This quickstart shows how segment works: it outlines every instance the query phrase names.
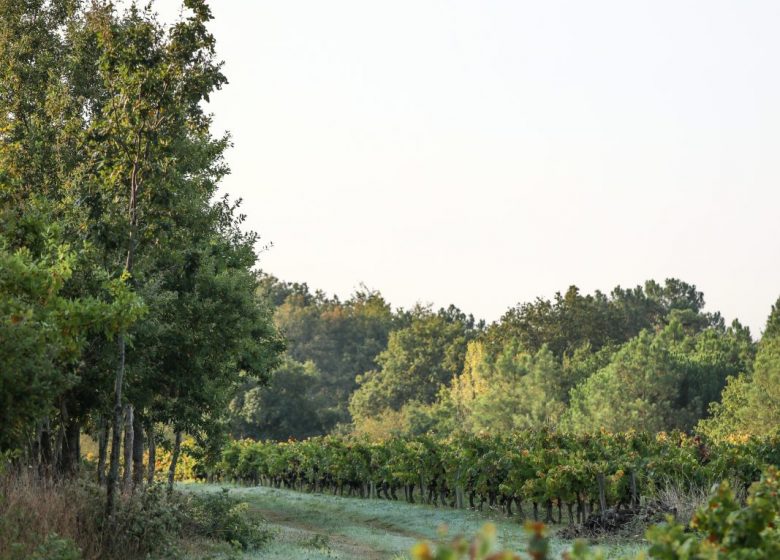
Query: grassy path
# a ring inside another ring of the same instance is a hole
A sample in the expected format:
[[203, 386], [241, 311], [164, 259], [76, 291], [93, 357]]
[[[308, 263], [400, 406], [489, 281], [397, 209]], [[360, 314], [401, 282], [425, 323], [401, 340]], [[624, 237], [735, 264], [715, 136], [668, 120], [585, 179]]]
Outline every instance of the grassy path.
[[[287, 490], [258, 487], [231, 487], [231, 494], [249, 503], [251, 510], [265, 518], [276, 533], [274, 541], [264, 549], [245, 556], [246, 560], [255, 559], [282, 560], [316, 560], [325, 559], [372, 560], [404, 558], [411, 547], [420, 540], [437, 540], [437, 529], [443, 524], [447, 525], [449, 535], [474, 535], [488, 520], [496, 524], [500, 545], [513, 550], [525, 550], [525, 536], [517, 520], [506, 519], [499, 512], [491, 515], [471, 511], [444, 509], [423, 505], [410, 505], [405, 503], [300, 493]], [[623, 545], [611, 545], [604, 548], [612, 558], [640, 548]], [[197, 492], [219, 491], [222, 485], [184, 485], [187, 490]], [[556, 539], [552, 539], [553, 558], [557, 558], [571, 543]]]

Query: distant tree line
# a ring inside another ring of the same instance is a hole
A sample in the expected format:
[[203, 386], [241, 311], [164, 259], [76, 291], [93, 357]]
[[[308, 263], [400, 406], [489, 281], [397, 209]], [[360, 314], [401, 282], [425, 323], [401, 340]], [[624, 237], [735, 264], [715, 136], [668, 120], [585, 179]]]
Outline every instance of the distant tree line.
[[780, 302], [772, 310], [763, 338], [755, 343], [748, 329], [735, 320], [728, 327], [719, 313], [705, 312], [704, 296], [694, 285], [675, 279], [590, 294], [582, 294], [576, 285], [550, 299], [541, 298], [512, 307], [497, 321], [487, 326], [453, 306], [437, 311], [420, 304], [409, 310], [393, 309], [378, 292], [363, 289], [344, 301], [310, 290], [306, 284], [285, 283], [267, 274], [261, 282], [261, 296], [274, 310], [275, 324], [287, 339], [288, 349], [282, 365], [267, 388], [247, 382], [231, 405], [233, 436], [283, 440], [332, 433], [358, 433], [381, 439], [393, 435], [448, 434], [458, 431], [510, 431], [546, 426], [580, 434], [594, 429], [704, 432], [714, 437], [738, 433], [763, 435], [772, 431], [780, 419], [780, 351]]

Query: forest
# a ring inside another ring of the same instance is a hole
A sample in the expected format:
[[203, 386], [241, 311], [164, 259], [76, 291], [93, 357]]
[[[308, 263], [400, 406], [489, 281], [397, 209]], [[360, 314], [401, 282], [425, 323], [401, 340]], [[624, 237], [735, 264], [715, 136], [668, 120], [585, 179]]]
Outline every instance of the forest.
[[738, 434], [766, 435], [773, 433], [775, 406], [772, 394], [779, 368], [776, 345], [780, 315], [780, 301], [768, 311], [767, 325], [759, 341], [735, 319], [728, 327], [719, 313], [705, 311], [704, 295], [693, 285], [677, 279], [650, 280], [637, 287], [584, 294], [574, 285], [550, 298], [517, 304], [494, 323], [479, 321], [452, 305], [438, 310], [420, 304], [408, 310], [393, 307], [378, 292], [363, 288], [344, 301], [297, 283], [286, 283], [264, 273], [257, 293], [272, 311], [274, 324], [287, 343], [282, 363], [268, 385], [247, 381], [230, 404], [231, 435], [235, 438], [286, 440], [328, 434], [354, 434], [376, 438], [433, 433], [442, 438], [457, 432], [509, 432], [543, 428], [581, 434], [596, 430], [700, 433], [717, 438]]
[[[533, 519], [573, 524], [645, 504], [671, 482], [690, 492], [726, 479], [738, 485], [723, 519], [754, 521], [741, 537], [769, 557], [780, 548], [780, 535], [774, 525], [780, 505], [761, 496], [774, 495], [780, 414], [780, 298], [770, 310], [761, 336], [705, 307], [704, 293], [676, 277], [586, 294], [573, 285], [551, 297], [516, 303], [490, 324], [453, 305], [438, 309], [422, 303], [403, 309], [365, 285], [345, 299], [275, 276], [262, 268], [262, 240], [247, 227], [240, 201], [220, 190], [232, 137], [215, 134], [207, 101], [227, 83], [209, 26], [212, 16], [206, 0], [185, 0], [181, 17], [172, 25], [159, 20], [152, 7], [72, 0], [0, 0], [0, 559], [161, 558], [181, 553], [197, 559], [201, 542], [219, 558], [262, 548], [273, 536], [247, 506], [224, 493], [181, 490], [177, 482], [194, 479], [399, 501], [400, 497], [442, 508], [490, 509], [526, 518], [522, 503], [533, 503]], [[677, 542], [704, 549], [718, 538], [670, 524], [653, 542]], [[724, 485], [721, 504], [731, 495]]]

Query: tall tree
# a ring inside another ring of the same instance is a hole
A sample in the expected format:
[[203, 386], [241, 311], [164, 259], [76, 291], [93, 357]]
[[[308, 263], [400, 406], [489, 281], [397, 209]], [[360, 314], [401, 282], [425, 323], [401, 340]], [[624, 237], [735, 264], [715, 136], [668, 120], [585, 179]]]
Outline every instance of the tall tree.
[[[282, 346], [265, 307], [257, 298], [255, 235], [242, 233], [236, 205], [214, 198], [219, 180], [228, 172], [222, 158], [230, 139], [211, 136], [211, 118], [203, 109], [211, 94], [226, 82], [214, 53], [214, 40], [206, 26], [212, 16], [204, 0], [186, 0], [183, 18], [169, 27], [160, 23], [150, 7], [139, 9], [134, 3], [122, 14], [109, 2], [82, 3], [78, 0], [0, 0], [0, 141], [0, 211], [3, 258], [17, 265], [18, 278], [32, 278], [45, 270], [58, 275], [49, 285], [51, 299], [30, 313], [49, 316], [63, 306], [81, 304], [98, 319], [82, 320], [82, 330], [66, 323], [68, 347], [76, 339], [80, 358], [59, 359], [53, 366], [59, 381], [49, 394], [47, 412], [57, 411], [61, 430], [77, 445], [81, 424], [89, 419], [105, 435], [106, 427], [101, 418], [113, 408], [111, 462], [108, 479], [107, 511], [113, 511], [118, 473], [122, 408], [131, 403], [140, 426], [160, 420], [175, 423], [176, 429], [217, 429], [242, 372], [264, 382]], [[17, 290], [18, 307], [39, 288]], [[142, 447], [128, 438], [136, 460], [142, 457]], [[5, 279], [3, 299], [13, 292], [12, 281]], [[132, 326], [144, 308], [150, 311], [142, 321]], [[59, 342], [44, 353], [52, 357]], [[55, 247], [62, 247], [55, 259], [51, 255]]]
[[[404, 319], [393, 312], [380, 293], [363, 287], [344, 300], [328, 296], [320, 291], [312, 292], [306, 284], [284, 283], [269, 275], [264, 275], [261, 280], [260, 296], [275, 307], [274, 318], [276, 324], [287, 340], [287, 351], [290, 358], [301, 363], [312, 361], [319, 373], [307, 392], [319, 404], [318, 417], [322, 424], [322, 431], [327, 432], [340, 423], [348, 423], [350, 419], [348, 408], [349, 398], [357, 387], [356, 376], [376, 367], [375, 359], [386, 347], [390, 331], [404, 323]], [[235, 420], [247, 428], [243, 417]]]
[[741, 371], [752, 358], [752, 342], [748, 331], [737, 324], [726, 330], [712, 328], [699, 332], [673, 318], [669, 325], [656, 334], [644, 331], [621, 348], [606, 366], [596, 372], [572, 391], [571, 402], [565, 421], [567, 426], [577, 431], [589, 431], [601, 427], [614, 431], [621, 431], [630, 429], [656, 431], [675, 429], [691, 430], [698, 420], [706, 416], [709, 405], [718, 399], [728, 377]]
[[449, 394], [445, 397], [459, 417], [453, 425], [461, 430], [482, 431], [507, 431], [555, 425], [564, 411], [567, 387], [561, 383], [564, 378], [560, 364], [546, 346], [532, 354], [523, 350], [519, 344], [507, 345], [499, 356], [494, 359], [483, 349], [482, 342], [472, 342], [469, 347], [464, 370], [452, 383]]
[[713, 403], [710, 410], [711, 416], [700, 423], [697, 429], [716, 439], [726, 439], [731, 436], [750, 435], [773, 435], [777, 433], [780, 417], [780, 328], [780, 306], [777, 302], [772, 308], [752, 364], [746, 363], [740, 373], [729, 378], [720, 402]]
[[323, 417], [327, 410], [317, 389], [321, 380], [321, 375], [314, 362], [300, 363], [287, 356], [279, 367], [275, 371], [270, 382], [266, 387], [250, 380], [236, 399], [231, 404], [233, 415], [234, 433], [243, 438], [249, 437], [260, 440], [270, 439], [284, 441], [291, 438], [300, 439], [325, 433], [324, 423], [329, 419]]
[[578, 348], [588, 345], [594, 352], [609, 344], [622, 344], [635, 336], [643, 329], [662, 328], [674, 312], [688, 311], [689, 317], [697, 320], [700, 328], [721, 325], [722, 321], [719, 315], [702, 314], [704, 303], [703, 294], [693, 285], [671, 277], [662, 285], [652, 280], [632, 289], [624, 289], [619, 286], [613, 289], [609, 297], [598, 291], [593, 294], [582, 295], [576, 286], [572, 286], [564, 293], [556, 293], [552, 301], [543, 298], [511, 308], [501, 319], [486, 331], [485, 341], [491, 353], [497, 354], [504, 345], [516, 340], [529, 351], [535, 352], [545, 345], [560, 359], [575, 352]]
[[462, 371], [467, 344], [477, 333], [473, 317], [467, 316], [454, 307], [433, 312], [430, 308], [419, 306], [411, 311], [411, 321], [408, 327], [394, 331], [390, 335], [387, 348], [376, 359], [380, 369], [367, 372], [358, 378], [360, 386], [352, 396], [350, 410], [355, 421], [374, 416], [386, 409], [398, 410], [408, 401], [430, 403], [434, 401], [441, 386], [448, 386], [453, 378]]

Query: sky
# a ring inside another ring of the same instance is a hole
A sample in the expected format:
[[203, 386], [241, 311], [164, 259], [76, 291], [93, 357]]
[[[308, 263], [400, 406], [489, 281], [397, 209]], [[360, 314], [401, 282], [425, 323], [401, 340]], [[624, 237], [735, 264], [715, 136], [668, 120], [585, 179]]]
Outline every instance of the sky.
[[[261, 254], [261, 267], [275, 276], [346, 297], [363, 283], [380, 291], [395, 306], [408, 307], [419, 301], [439, 307], [452, 304], [491, 322], [510, 306], [577, 285], [585, 292], [638, 285], [649, 278], [681, 277], [704, 291], [708, 311], [720, 310], [729, 322], [737, 317], [757, 335], [780, 292], [780, 39], [780, 3], [775, 0], [456, 1], [222, 0], [210, 2], [215, 18], [211, 25], [230, 84], [211, 99], [215, 131], [230, 130], [235, 144], [226, 157], [232, 171], [222, 190], [242, 199], [248, 226], [274, 246]], [[157, 0], [157, 8], [166, 20], [178, 13], [178, 0]]]

